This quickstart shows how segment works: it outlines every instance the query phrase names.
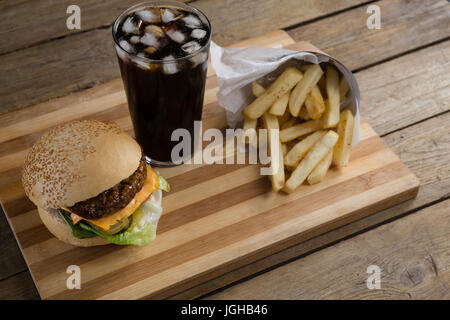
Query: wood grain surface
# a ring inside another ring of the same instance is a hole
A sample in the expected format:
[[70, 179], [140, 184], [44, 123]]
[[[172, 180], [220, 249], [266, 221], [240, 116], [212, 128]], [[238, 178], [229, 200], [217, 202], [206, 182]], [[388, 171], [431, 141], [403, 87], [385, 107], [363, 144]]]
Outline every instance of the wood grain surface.
[[[272, 0], [244, 1], [244, 8], [258, 5], [253, 15], [238, 10], [230, 15], [234, 1], [205, 0], [191, 2], [203, 8], [214, 23], [213, 40], [224, 45], [282, 27], [296, 40], [308, 40], [339, 58], [354, 71], [361, 88], [361, 114], [400, 158], [420, 178], [421, 186], [417, 198], [351, 223], [220, 276], [216, 276], [213, 280], [174, 296], [192, 298], [233, 283], [238, 279], [249, 279], [252, 275], [284, 264], [289, 265], [308, 258], [308, 254], [326, 248], [326, 255], [334, 256], [337, 262], [342, 254], [335, 244], [340, 241], [353, 247], [353, 236], [394, 219], [390, 225], [401, 228], [410, 221], [404, 215], [420, 213], [425, 208], [434, 208], [450, 197], [450, 146], [448, 108], [449, 83], [448, 22], [450, 18], [450, 4], [444, 0], [426, 1], [330, 1], [284, 0], [273, 6]], [[98, 91], [82, 90], [95, 85], [99, 92], [110, 88], [98, 85], [118, 77], [118, 69], [111, 45], [103, 40], [110, 38], [109, 25], [120, 10], [130, 4], [129, 0], [115, 1], [81, 0], [82, 18], [82, 30], [67, 31], [65, 27], [67, 1], [33, 0], [1, 0], [0, 5], [0, 33], [2, 39], [8, 38], [0, 44], [0, 70], [8, 77], [0, 77], [0, 113], [27, 107], [21, 116], [38, 114], [40, 109], [29, 106], [68, 94], [75, 96], [82, 102], [82, 96]], [[39, 297], [17, 244], [3, 214], [0, 214], [0, 298], [27, 299]], [[440, 275], [439, 280], [430, 282], [430, 286], [401, 287], [387, 286], [375, 296], [359, 292], [360, 297], [387, 298], [397, 296], [400, 287], [407, 299], [420, 297], [439, 298], [446, 297], [432, 288], [450, 283], [450, 279], [444, 271], [449, 265], [437, 264]], [[372, 244], [385, 260], [396, 261], [397, 251], [382, 250], [389, 244], [401, 241], [408, 247], [410, 242], [396, 233], [384, 241], [379, 227], [372, 230], [378, 240]], [[378, 30], [368, 30], [365, 23], [368, 5], [380, 5], [382, 28]], [[318, 298], [331, 295], [335, 298], [349, 297], [348, 292], [353, 292], [352, 297], [359, 298], [352, 288], [341, 283], [343, 288], [332, 293], [326, 285], [319, 288], [309, 297]], [[273, 277], [276, 282], [290, 281], [285, 286], [277, 284], [278, 295], [298, 297], [295, 284], [303, 279]], [[440, 241], [427, 242], [427, 237], [433, 237], [434, 227], [441, 221], [429, 220], [428, 233], [421, 233], [421, 241], [427, 244], [430, 251], [440, 247]], [[30, 144], [40, 133], [23, 140], [17, 138], [1, 144], [16, 153], [21, 143]], [[10, 181], [18, 174], [14, 168], [0, 177]], [[401, 263], [390, 266], [390, 270], [398, 276], [403, 271]], [[42, 106], [55, 110], [61, 107], [57, 99]], [[106, 110], [90, 116], [109, 119], [113, 115]], [[420, 251], [410, 251], [409, 259], [421, 261]], [[9, 124], [13, 123], [19, 115], [14, 113], [2, 119]], [[27, 204], [16, 201], [16, 209], [27, 208]], [[362, 260], [371, 258], [360, 252], [354, 251]], [[352, 272], [360, 272], [362, 265], [355, 264]], [[21, 19], [30, 9], [37, 13]], [[328, 269], [337, 279], [339, 270]], [[3, 149], [0, 157], [9, 154], [8, 149]], [[247, 281], [242, 280], [239, 286], [241, 291]], [[127, 109], [119, 107], [124, 116]], [[377, 80], [372, 86], [372, 77]], [[98, 40], [100, 45], [92, 46]]]
[[[253, 5], [255, 12], [246, 10], [233, 10], [237, 4], [233, 1], [197, 1], [191, 3], [206, 11], [214, 23], [213, 40], [222, 45], [228, 45], [241, 39], [265, 34], [278, 28], [288, 26], [283, 17], [291, 17], [290, 21], [296, 20], [299, 26], [291, 25], [288, 31], [296, 41], [303, 40], [309, 41], [338, 59], [353, 70], [394, 57], [399, 54], [448, 37], [448, 20], [450, 16], [446, 0], [400, 0], [375, 2], [389, 18], [383, 19], [383, 27], [379, 30], [368, 30], [366, 26], [367, 15], [365, 1], [287, 1], [274, 5], [272, 0], [264, 0], [256, 3], [248, 1], [242, 3], [245, 9]], [[9, 75], [0, 79], [0, 113], [15, 110], [107, 82], [119, 77], [119, 70], [116, 60], [110, 29], [105, 27], [71, 33], [50, 41], [43, 41], [25, 50], [20, 49], [1, 55], [0, 73]], [[60, 19], [51, 24], [46, 24], [47, 32], [57, 32], [65, 22]], [[115, 6], [111, 6], [106, 16], [115, 17], [117, 11]], [[9, 35], [14, 39], [22, 37], [18, 30]], [[100, 7], [101, 1], [89, 1]], [[353, 10], [340, 11], [356, 6]], [[315, 20], [324, 15], [326, 19]], [[33, 1], [24, 1], [29, 6]], [[0, 11], [0, 22], [2, 13], [7, 11]], [[234, 37], [228, 36], [232, 31]], [[32, 33], [38, 37], [40, 33]]]
[[[16, 112], [20, 116], [13, 120], [13, 115], [9, 113], [0, 129], [0, 142], [15, 141], [14, 145], [3, 146], [2, 150], [9, 149], [0, 160], [2, 173], [16, 171], [16, 175], [10, 175], [10, 181], [0, 189], [0, 199], [42, 297], [53, 299], [82, 298], [129, 299], [157, 297], [167, 297], [291, 246], [410, 198], [417, 193], [418, 181], [366, 123], [361, 125], [361, 141], [352, 151], [351, 165], [344, 170], [332, 170], [325, 181], [318, 185], [301, 187], [291, 195], [276, 194], [272, 192], [267, 177], [260, 177], [258, 166], [230, 165], [188, 165], [160, 170], [174, 188], [163, 200], [164, 213], [159, 225], [157, 241], [144, 248], [111, 246], [95, 248], [77, 248], [58, 242], [43, 226], [32, 203], [25, 197], [18, 181], [20, 165], [29, 145], [23, 141], [32, 141], [36, 134], [58, 123], [92, 116], [103, 121], [107, 111], [109, 120], [115, 120], [127, 131], [131, 130], [129, 119], [120, 110], [127, 107], [124, 94], [116, 80], [97, 90], [93, 88], [83, 100], [82, 94], [53, 101], [46, 110], [45, 104], [36, 107], [32, 117]], [[218, 84], [211, 72], [207, 82], [204, 119], [205, 127], [225, 125], [223, 114], [215, 99]], [[82, 290], [67, 290], [65, 284], [67, 276], [65, 269], [72, 264], [79, 265], [83, 271]], [[284, 37], [280, 33], [278, 39], [269, 45], [275, 45]], [[9, 178], [2, 176], [2, 182]], [[59, 102], [60, 108], [54, 108]]]
[[[252, 279], [246, 282], [208, 297], [210, 299], [374, 299], [450, 299], [450, 271], [448, 267], [450, 263], [450, 244], [448, 240], [450, 236], [450, 199], [429, 208], [424, 209], [402, 219], [404, 223], [390, 223], [329, 248], [320, 251]], [[377, 290], [368, 290], [366, 284], [367, 274], [366, 270], [369, 265], [377, 265], [381, 270], [381, 288]]]

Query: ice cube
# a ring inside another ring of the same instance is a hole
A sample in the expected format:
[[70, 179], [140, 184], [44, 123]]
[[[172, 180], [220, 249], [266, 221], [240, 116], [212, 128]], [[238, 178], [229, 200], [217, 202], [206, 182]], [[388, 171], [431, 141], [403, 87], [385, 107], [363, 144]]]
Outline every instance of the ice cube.
[[[171, 62], [167, 62], [162, 64], [164, 73], [169, 74], [174, 74], [178, 72], [179, 71], [177, 65], [175, 61]], [[174, 56], [170, 55], [163, 58], [163, 61], [167, 61], [174, 60]]]
[[126, 33], [137, 34], [139, 33], [139, 27], [133, 22], [133, 18], [132, 17], [128, 17], [125, 21], [122, 26], [122, 31]]
[[148, 23], [159, 23], [161, 19], [159, 14], [160, 13], [155, 10], [149, 9], [145, 10], [144, 10], [136, 12], [136, 14], [139, 18]]
[[[132, 61], [142, 69], [147, 70], [151, 69], [150, 68], [149, 63], [146, 61], [142, 59], [136, 58], [135, 57]], [[142, 58], [146, 58], [145, 54], [143, 52], [139, 52], [137, 55], [137, 56]]]
[[205, 52], [201, 52], [188, 59], [193, 63], [193, 67], [195, 67], [200, 64], [204, 62], [207, 58], [207, 53]]
[[201, 45], [196, 41], [192, 41], [185, 43], [181, 48], [188, 54], [190, 54], [200, 49], [201, 49]]
[[116, 44], [115, 46], [117, 55], [119, 56], [122, 61], [127, 62], [129, 61], [129, 55], [125, 52], [123, 48], [120, 47], [120, 46]]
[[141, 37], [140, 42], [145, 45], [148, 46], [156, 48], [159, 48], [159, 42], [157, 38], [154, 34], [150, 33], [146, 33], [145, 35]]
[[138, 36], [132, 36], [129, 41], [133, 44], [135, 45], [140, 42], [140, 37]]
[[183, 16], [182, 20], [185, 24], [188, 27], [192, 29], [200, 27], [202, 24], [202, 23], [199, 18], [193, 15], [188, 15], [184, 17]]
[[169, 37], [174, 41], [178, 43], [182, 43], [185, 41], [186, 37], [181, 31], [174, 29], [170, 28], [172, 29], [167, 30], [166, 34], [167, 34], [168, 38]]
[[135, 49], [134, 46], [125, 40], [121, 40], [120, 42], [119, 40], [119, 44], [121, 48], [129, 53], [135, 53]]
[[161, 16], [163, 23], [168, 23], [172, 21], [175, 21], [183, 17], [183, 14], [175, 10], [171, 9], [163, 9], [161, 15]]
[[159, 26], [155, 25], [149, 25], [145, 27], [145, 32], [150, 34], [154, 34], [156, 37], [161, 38], [165, 36], [164, 32]]
[[202, 29], [193, 29], [191, 33], [191, 37], [197, 39], [201, 39], [205, 37], [207, 33], [207, 31]]

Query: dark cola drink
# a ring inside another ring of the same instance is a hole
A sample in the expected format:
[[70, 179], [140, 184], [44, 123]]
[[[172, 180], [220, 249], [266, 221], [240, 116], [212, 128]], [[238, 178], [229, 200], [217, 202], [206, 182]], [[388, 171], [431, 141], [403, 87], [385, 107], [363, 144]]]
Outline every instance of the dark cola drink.
[[[171, 140], [172, 132], [177, 129], [187, 129], [191, 136], [191, 150], [194, 150], [194, 121], [201, 121], [211, 29], [208, 19], [198, 10], [190, 6], [172, 1], [161, 1], [140, 4], [125, 11], [114, 23], [113, 34], [122, 77], [127, 97], [136, 139], [141, 145], [149, 163], [162, 166], [174, 165], [171, 159], [172, 148], [180, 142]], [[187, 159], [191, 155], [182, 155]]]

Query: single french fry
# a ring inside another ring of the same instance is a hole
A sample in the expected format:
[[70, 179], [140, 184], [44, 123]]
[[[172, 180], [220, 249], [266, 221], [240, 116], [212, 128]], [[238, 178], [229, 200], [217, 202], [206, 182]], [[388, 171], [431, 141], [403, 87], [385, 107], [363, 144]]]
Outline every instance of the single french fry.
[[268, 112], [264, 112], [263, 116], [261, 117], [263, 121], [263, 127], [267, 129], [267, 139], [269, 148], [274, 143], [278, 143], [278, 141], [272, 141], [272, 136], [270, 135], [270, 131], [273, 130], [280, 130], [280, 127], [278, 123], [278, 118]]
[[[277, 192], [284, 186], [285, 179], [284, 172], [284, 166], [283, 159], [282, 146], [279, 140], [280, 139], [272, 140], [272, 136], [270, 133], [271, 130], [279, 130], [279, 125], [277, 117], [267, 112], [265, 112], [262, 117], [264, 126], [267, 130], [268, 138], [268, 145], [270, 152], [274, 144], [278, 144], [278, 148], [274, 148], [276, 149], [278, 154], [273, 154], [269, 152], [272, 159], [271, 168], [273, 174], [269, 177], [272, 183], [272, 189]], [[279, 161], [273, 162], [274, 157]]]
[[287, 109], [283, 115], [278, 117], [279, 122], [279, 126], [282, 127], [284, 123], [288, 121], [291, 117], [291, 116], [288, 110]]
[[287, 105], [288, 105], [289, 97], [290, 92], [288, 92], [275, 101], [269, 110], [269, 111], [272, 115], [281, 116], [285, 113]]
[[343, 75], [340, 80], [339, 88], [340, 100], [341, 102], [344, 99], [349, 89], [349, 86], [347, 81]]
[[281, 142], [285, 143], [307, 134], [313, 132], [322, 128], [322, 119], [318, 119], [316, 120], [312, 120], [299, 124], [293, 126], [285, 129], [280, 130], [280, 138]]
[[323, 159], [316, 166], [308, 177], [307, 180], [310, 185], [315, 184], [321, 182], [324, 178], [331, 164], [333, 156], [333, 149], [331, 149]]
[[273, 103], [279, 98], [288, 92], [303, 78], [303, 74], [298, 70], [294, 68], [290, 67], [285, 69], [283, 73], [276, 79], [262, 95], [258, 97], [249, 105], [244, 109], [243, 114], [248, 118], [252, 119], [256, 119], [263, 115], [264, 112], [268, 110]]
[[305, 100], [305, 106], [307, 107], [309, 115], [310, 115], [312, 119], [317, 119], [321, 117], [325, 110], [325, 103], [323, 99], [322, 95], [318, 86], [317, 85], [313, 87], [313, 88], [308, 96], [309, 96], [312, 104], [308, 107]]
[[253, 147], [257, 148], [258, 142], [257, 131], [257, 119], [248, 119], [244, 117], [243, 129], [245, 142], [247, 141], [245, 138], [247, 135], [248, 139], [248, 144], [253, 146]]
[[282, 190], [288, 193], [292, 192], [305, 181], [312, 171], [317, 165], [327, 154], [331, 150], [332, 150], [338, 139], [338, 135], [334, 131], [330, 130], [320, 139], [306, 155], [296, 168], [292, 173], [286, 183]]
[[326, 85], [328, 101], [324, 115], [324, 128], [332, 128], [336, 126], [339, 122], [340, 108], [339, 81], [339, 77], [338, 73], [334, 67], [328, 66], [326, 72]]
[[294, 117], [298, 117], [301, 108], [305, 100], [307, 95], [320, 79], [323, 74], [323, 72], [319, 65], [314, 64], [309, 66], [309, 67], [305, 73], [303, 78], [299, 81], [295, 87], [291, 92], [289, 99], [289, 110]]
[[354, 117], [352, 113], [348, 108], [340, 113], [340, 119], [339, 123], [337, 127], [337, 131], [339, 138], [337, 143], [334, 149], [333, 159], [336, 165], [341, 166], [347, 166], [349, 161], [351, 145], [352, 143], [354, 127]]
[[281, 126], [281, 130], [283, 130], [291, 127], [297, 123], [297, 119], [295, 118], [291, 118], [287, 121]]
[[308, 136], [304, 139], [299, 142], [285, 155], [284, 159], [284, 163], [286, 167], [295, 167], [301, 159], [302, 160], [307, 153], [314, 145], [318, 141], [326, 134], [326, 131], [321, 130], [313, 133]]
[[[313, 113], [314, 112], [314, 108], [313, 103], [311, 97], [312, 96], [308, 94], [306, 97], [305, 102], [305, 108], [301, 108], [298, 117], [304, 120], [311, 120], [311, 116], [310, 109]], [[316, 119], [318, 119], [317, 117]]]
[[[277, 167], [274, 161], [271, 163], [272, 175], [269, 176], [270, 181], [271, 179], [272, 187], [273, 191], [277, 192], [282, 189], [285, 183], [285, 176], [283, 159], [282, 146], [281, 142], [278, 141], [279, 145], [278, 152], [278, 156]], [[277, 156], [277, 155], [272, 155], [271, 153], [271, 157], [273, 160], [273, 157]]]
[[[280, 127], [278, 122], [278, 118], [272, 114], [271, 114], [268, 112], [264, 112], [263, 116], [261, 117], [263, 122], [263, 126], [268, 130], [280, 130]], [[270, 144], [270, 139], [269, 142]]]
[[255, 81], [253, 82], [252, 83], [252, 92], [254, 96], [258, 97], [262, 95], [266, 90], [263, 86]]

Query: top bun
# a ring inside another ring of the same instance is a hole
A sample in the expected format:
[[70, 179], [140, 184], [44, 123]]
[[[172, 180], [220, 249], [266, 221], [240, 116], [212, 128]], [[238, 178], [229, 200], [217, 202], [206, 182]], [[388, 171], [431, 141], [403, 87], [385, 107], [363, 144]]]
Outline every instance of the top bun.
[[33, 146], [26, 157], [22, 175], [22, 182], [27, 196], [40, 208], [52, 208], [71, 207], [76, 203], [94, 197], [132, 175], [138, 168], [142, 154], [141, 148], [135, 140], [114, 124], [108, 124], [92, 120], [85, 120], [71, 122], [55, 127], [43, 135]]

